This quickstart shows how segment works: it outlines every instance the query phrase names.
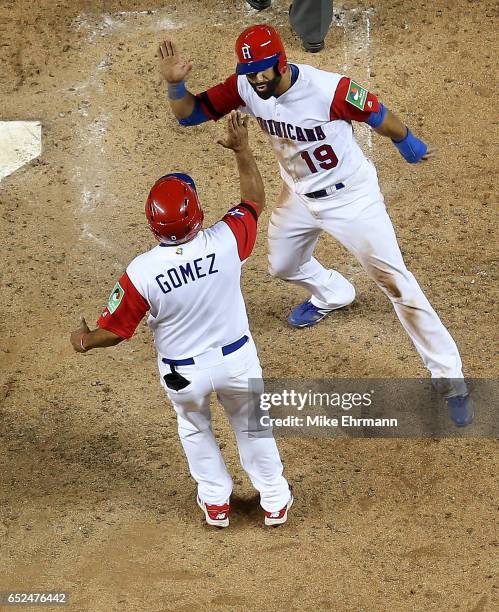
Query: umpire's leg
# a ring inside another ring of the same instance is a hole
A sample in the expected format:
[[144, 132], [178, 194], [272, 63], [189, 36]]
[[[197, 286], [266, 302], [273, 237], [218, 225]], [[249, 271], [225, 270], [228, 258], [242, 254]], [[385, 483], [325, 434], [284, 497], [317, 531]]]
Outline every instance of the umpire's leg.
[[324, 45], [316, 46], [324, 42], [324, 39], [328, 32], [333, 16], [333, 4], [332, 0], [294, 0], [290, 10], [290, 24], [292, 28], [301, 38], [304, 44], [305, 48], [311, 51], [318, 51]]

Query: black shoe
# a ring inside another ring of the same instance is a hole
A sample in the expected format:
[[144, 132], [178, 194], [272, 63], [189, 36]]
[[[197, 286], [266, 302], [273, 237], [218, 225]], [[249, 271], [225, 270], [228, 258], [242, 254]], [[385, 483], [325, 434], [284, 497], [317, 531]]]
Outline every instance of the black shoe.
[[259, 11], [269, 8], [271, 5], [271, 0], [246, 0], [247, 3], [253, 8]]
[[325, 45], [324, 41], [321, 41], [317, 43], [311, 43], [303, 41], [303, 45], [306, 51], [311, 53], [315, 53], [319, 52], [324, 49]]
[[[319, 52], [324, 49], [325, 45], [323, 41], [316, 43], [311, 43], [303, 41], [302, 42], [304, 47], [306, 51], [313, 53], [315, 53]], [[288, 9], [288, 14], [291, 21], [291, 15], [292, 7], [293, 5], [291, 4]], [[290, 26], [292, 31], [294, 32], [294, 30], [290, 21]]]

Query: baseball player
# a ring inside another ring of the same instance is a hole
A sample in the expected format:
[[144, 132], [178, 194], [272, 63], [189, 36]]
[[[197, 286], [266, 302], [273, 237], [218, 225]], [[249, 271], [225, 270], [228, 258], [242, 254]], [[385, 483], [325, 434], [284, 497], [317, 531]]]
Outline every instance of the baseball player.
[[434, 157], [435, 151], [418, 138], [372, 93], [346, 76], [317, 69], [311, 66], [288, 63], [285, 50], [277, 31], [268, 25], [255, 25], [242, 32], [236, 42], [237, 70], [223, 82], [195, 96], [187, 90], [184, 81], [192, 68], [192, 62], [184, 62], [173, 42], [166, 39], [160, 46], [160, 72], [167, 83], [169, 103], [180, 124], [187, 126], [218, 119], [235, 108], [255, 117], [261, 128], [268, 136], [279, 163], [283, 185], [282, 192], [270, 219], [268, 236], [270, 273], [276, 277], [295, 283], [308, 291], [312, 296], [291, 311], [287, 322], [294, 327], [305, 327], [317, 324], [328, 314], [351, 303], [355, 297], [354, 286], [337, 271], [325, 268], [312, 256], [320, 233], [324, 230], [338, 240], [357, 258], [368, 275], [389, 298], [399, 319], [432, 376], [434, 383], [446, 396], [451, 417], [459, 427], [468, 424], [473, 418], [472, 407], [463, 378], [461, 358], [455, 343], [405, 264], [379, 188], [375, 167], [365, 156], [355, 140], [352, 122], [365, 122], [379, 134], [389, 137], [407, 163], [425, 162]]
[[71, 342], [75, 351], [82, 353], [94, 348], [113, 346], [132, 336], [142, 318], [149, 312], [148, 323], [154, 335], [161, 381], [177, 413], [178, 430], [192, 476], [198, 484], [197, 502], [210, 526], [225, 527], [229, 525], [230, 499], [233, 484], [211, 428], [210, 397], [214, 390], [223, 406], [235, 433], [241, 462], [254, 487], [259, 491], [266, 525], [276, 526], [285, 523], [293, 500], [275, 441], [270, 432], [252, 434], [251, 403], [248, 391], [248, 379], [261, 379], [262, 373], [255, 345], [249, 330], [246, 310], [240, 286], [241, 265], [250, 255], [255, 244], [258, 218], [264, 206], [264, 190], [263, 183], [248, 143], [246, 122], [237, 111], [228, 116], [227, 137], [218, 143], [234, 151], [240, 178], [241, 204], [231, 208], [219, 222], [207, 229], [202, 229], [203, 215], [193, 179], [184, 174], [169, 174], [159, 179], [151, 189], [145, 208], [148, 224], [160, 244], [134, 259], [113, 289], [107, 305], [97, 322], [98, 328], [91, 332], [83, 318], [80, 327], [71, 334]]

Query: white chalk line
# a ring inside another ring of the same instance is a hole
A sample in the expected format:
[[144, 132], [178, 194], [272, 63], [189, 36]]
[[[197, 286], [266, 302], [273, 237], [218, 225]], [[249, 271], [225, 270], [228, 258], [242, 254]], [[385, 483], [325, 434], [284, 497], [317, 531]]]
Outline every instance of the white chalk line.
[[109, 243], [105, 240], [94, 235], [89, 229], [88, 223], [83, 225], [82, 236], [84, 237], [94, 241], [98, 244], [104, 248], [108, 249], [110, 248]]
[[101, 14], [83, 13], [76, 17], [71, 24], [72, 29], [78, 31], [87, 30], [87, 42], [92, 42], [98, 37], [104, 37], [125, 31], [129, 33], [136, 31], [146, 31], [157, 32], [167, 30], [174, 30], [182, 28], [184, 24], [180, 22], [172, 20], [166, 10], [148, 10], [146, 11], [125, 11]]
[[[371, 9], [367, 9], [365, 13], [366, 36], [367, 44], [367, 51], [366, 55], [367, 63], [367, 82], [369, 82], [371, 77], [371, 61], [370, 50], [371, 46], [370, 27], [370, 13]], [[372, 130], [368, 129], [367, 141], [368, 145], [369, 151], [372, 151], [373, 145], [372, 134]]]
[[100, 97], [104, 96], [105, 90], [102, 80], [102, 75], [109, 67], [109, 57], [107, 53], [98, 64], [87, 79], [72, 87], [79, 94], [85, 92], [85, 96], [91, 101], [87, 104], [80, 103], [78, 111], [82, 119], [78, 127], [77, 135], [80, 146], [80, 157], [84, 157], [84, 163], [75, 166], [74, 177], [77, 189], [81, 193], [78, 211], [82, 224], [80, 239], [93, 241], [103, 248], [112, 249], [113, 247], [109, 240], [99, 236], [91, 226], [90, 218], [99, 204], [105, 204], [106, 195], [102, 186], [106, 185], [108, 174], [104, 144], [104, 138], [107, 131], [107, 126], [113, 117], [108, 113], [100, 112], [95, 120], [85, 120], [89, 115], [88, 106], [94, 106]]
[[[364, 85], [369, 86], [371, 75], [371, 17], [374, 12], [372, 8], [366, 9], [360, 9], [354, 8], [352, 9], [335, 11], [335, 16], [340, 17], [336, 22], [337, 26], [342, 28], [344, 32], [343, 54], [344, 62], [340, 69], [347, 75], [351, 63], [350, 58], [356, 55], [361, 55], [366, 67], [366, 77]], [[369, 126], [362, 124], [358, 124], [356, 131], [360, 145], [365, 147], [371, 155], [373, 148], [372, 130]]]

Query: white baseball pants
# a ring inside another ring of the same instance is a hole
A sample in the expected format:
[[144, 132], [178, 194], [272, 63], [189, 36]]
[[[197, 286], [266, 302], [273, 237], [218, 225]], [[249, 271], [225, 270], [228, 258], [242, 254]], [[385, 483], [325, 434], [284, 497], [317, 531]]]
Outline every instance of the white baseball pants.
[[195, 365], [176, 366], [176, 371], [192, 383], [184, 389], [175, 391], [166, 387], [163, 376], [170, 373], [170, 366], [164, 364], [158, 359], [161, 381], [177, 413], [178, 433], [187, 458], [191, 475], [197, 483], [199, 497], [204, 503], [222, 505], [228, 501], [232, 492], [233, 484], [211, 427], [210, 396], [215, 392], [226, 413], [236, 437], [241, 464], [261, 498], [261, 505], [265, 511], [274, 512], [283, 508], [289, 500], [289, 486], [283, 475], [283, 469], [276, 443], [272, 435], [252, 436], [251, 402], [248, 391], [248, 378], [262, 378], [262, 372], [254, 341], [250, 336], [249, 341], [238, 350], [226, 356], [222, 355], [221, 349], [215, 349], [195, 358]]
[[268, 236], [269, 248], [269, 270], [272, 275], [300, 285], [312, 294], [312, 304], [324, 308], [339, 308], [352, 302], [355, 296], [354, 286], [337, 271], [325, 269], [312, 255], [320, 233], [324, 231], [334, 237], [356, 257], [368, 275], [389, 298], [399, 319], [433, 378], [459, 379], [463, 377], [461, 360], [456, 344], [425, 296], [414, 277], [406, 268], [391, 221], [385, 209], [384, 200], [379, 188], [376, 171], [372, 162], [367, 160], [344, 187], [325, 198], [313, 199], [293, 193], [285, 184], [277, 205], [270, 219]]

